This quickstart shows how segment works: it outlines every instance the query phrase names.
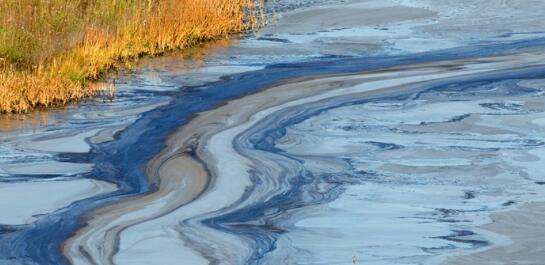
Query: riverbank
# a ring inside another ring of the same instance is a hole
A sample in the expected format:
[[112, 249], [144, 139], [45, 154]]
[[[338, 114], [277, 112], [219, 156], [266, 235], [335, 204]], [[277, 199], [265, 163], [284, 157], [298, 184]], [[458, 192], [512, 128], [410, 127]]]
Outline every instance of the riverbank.
[[83, 0], [73, 1], [60, 0], [52, 1], [19, 1], [10, 0], [0, 2], [0, 112], [26, 112], [36, 108], [62, 105], [88, 97], [112, 88], [108, 85], [98, 85], [92, 82], [104, 77], [105, 73], [117, 68], [130, 66], [130, 62], [144, 56], [156, 56], [170, 51], [187, 48], [197, 44], [244, 31], [256, 25], [259, 11], [255, 1], [249, 0], [186, 0], [156, 1], [146, 0], [130, 1], [124, 0], [90, 1]]

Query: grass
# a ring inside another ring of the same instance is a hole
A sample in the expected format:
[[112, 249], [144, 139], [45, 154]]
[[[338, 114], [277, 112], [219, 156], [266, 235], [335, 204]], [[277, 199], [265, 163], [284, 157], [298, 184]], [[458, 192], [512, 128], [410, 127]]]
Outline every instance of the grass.
[[27, 112], [36, 108], [62, 105], [96, 95], [103, 88], [92, 81], [100, 80], [110, 70], [124, 66], [143, 56], [155, 56], [171, 51], [185, 48], [214, 39], [223, 38], [231, 34], [246, 31], [257, 24], [261, 15], [259, 6], [255, 0], [0, 0], [0, 112], [9, 113]]

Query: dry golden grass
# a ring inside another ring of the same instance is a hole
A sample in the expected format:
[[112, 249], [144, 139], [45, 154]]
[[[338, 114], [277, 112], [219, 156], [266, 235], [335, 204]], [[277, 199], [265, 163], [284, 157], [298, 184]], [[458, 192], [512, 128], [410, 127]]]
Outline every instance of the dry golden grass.
[[90, 82], [99, 79], [107, 72], [145, 55], [155, 56], [169, 51], [186, 48], [202, 42], [225, 37], [230, 34], [244, 31], [256, 25], [261, 16], [255, 0], [0, 0], [0, 112], [25, 112], [38, 107], [45, 107], [64, 104], [94, 95], [101, 89]]

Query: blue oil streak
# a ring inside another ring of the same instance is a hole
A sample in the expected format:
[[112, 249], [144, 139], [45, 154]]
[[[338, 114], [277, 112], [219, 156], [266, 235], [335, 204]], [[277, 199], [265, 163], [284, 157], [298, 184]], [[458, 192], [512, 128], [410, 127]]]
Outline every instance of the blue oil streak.
[[[404, 56], [357, 58], [331, 58], [299, 63], [272, 65], [262, 70], [231, 76], [223, 80], [190, 90], [173, 93], [155, 93], [159, 95], [169, 95], [174, 98], [170, 104], [146, 113], [133, 124], [117, 135], [114, 141], [93, 146], [88, 159], [97, 166], [86, 177], [110, 181], [120, 185], [120, 191], [79, 201], [63, 210], [40, 218], [36, 223], [29, 225], [0, 227], [0, 259], [9, 260], [11, 264], [29, 264], [52, 265], [69, 264], [60, 251], [61, 243], [84, 224], [82, 220], [86, 213], [96, 208], [129, 196], [151, 192], [157, 189], [156, 183], [148, 183], [144, 171], [145, 164], [165, 147], [165, 140], [170, 133], [186, 123], [196, 113], [211, 109], [226, 101], [265, 89], [293, 78], [308, 77], [330, 74], [345, 74], [425, 62], [487, 56], [514, 53], [528, 49], [545, 47], [545, 38], [532, 40], [473, 46]], [[270, 207], [264, 205], [255, 208], [255, 214], [248, 210], [244, 219], [255, 218], [261, 214], [259, 208]], [[224, 216], [213, 222], [233, 222], [237, 218]], [[292, 183], [295, 188], [314, 176], [304, 176], [301, 183]], [[293, 194], [286, 194], [287, 199]], [[277, 204], [283, 198], [278, 198]]]
[[[279, 224], [278, 212], [284, 212], [312, 205], [328, 203], [338, 198], [344, 186], [360, 181], [361, 176], [345, 176], [341, 179], [332, 175], [315, 176], [310, 172], [302, 170], [299, 175], [287, 176], [290, 182], [290, 189], [263, 202], [257, 202], [243, 208], [203, 221], [207, 225], [216, 229], [243, 236], [254, 241], [254, 252], [247, 264], [259, 264], [263, 257], [277, 248], [275, 244], [278, 237], [287, 230]], [[352, 96], [336, 99], [331, 99], [316, 103], [305, 104], [301, 106], [294, 107], [291, 112], [298, 114], [293, 116], [279, 114], [280, 118], [267, 123], [266, 129], [254, 132], [248, 137], [252, 146], [246, 147], [280, 155], [304, 166], [295, 158], [275, 147], [276, 142], [286, 135], [286, 129], [325, 112], [333, 109], [347, 106], [364, 104], [372, 101], [389, 100], [402, 100], [413, 97], [417, 94], [427, 93], [435, 91], [443, 91], [446, 86], [459, 92], [477, 91], [477, 87], [481, 88], [500, 82], [516, 83], [515, 80], [545, 77], [545, 66], [538, 66], [512, 70], [500, 71], [447, 80], [433, 81], [418, 85], [416, 89], [360, 99], [356, 99]], [[504, 94], [508, 95], [514, 94], [521, 95], [538, 91], [531, 89], [522, 90], [514, 89]], [[327, 183], [333, 186], [328, 192], [319, 191], [317, 183]], [[476, 247], [481, 247], [488, 243], [481, 241], [466, 241]], [[318, 195], [310, 199], [302, 196], [309, 193]], [[447, 236], [445, 240], [461, 240], [451, 236]], [[383, 143], [384, 149], [392, 147]], [[258, 226], [252, 224], [256, 223], [267, 224]], [[534, 144], [543, 145], [539, 142]]]

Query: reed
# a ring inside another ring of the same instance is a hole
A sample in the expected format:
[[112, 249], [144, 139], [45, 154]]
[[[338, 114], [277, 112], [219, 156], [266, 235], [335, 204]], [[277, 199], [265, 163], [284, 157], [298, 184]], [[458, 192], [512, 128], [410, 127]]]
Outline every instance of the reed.
[[226, 37], [231, 34], [245, 31], [257, 25], [261, 17], [259, 5], [253, 0], [0, 0], [0, 112], [26, 112], [36, 108], [62, 105], [95, 95], [102, 89], [93, 83], [110, 70], [123, 66], [143, 56], [156, 56], [171, 51], [186, 48], [203, 42]]

